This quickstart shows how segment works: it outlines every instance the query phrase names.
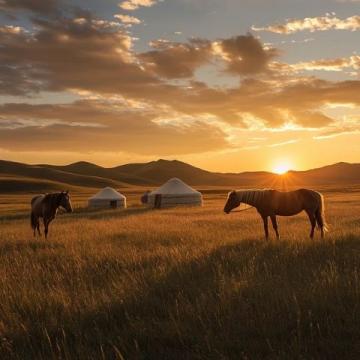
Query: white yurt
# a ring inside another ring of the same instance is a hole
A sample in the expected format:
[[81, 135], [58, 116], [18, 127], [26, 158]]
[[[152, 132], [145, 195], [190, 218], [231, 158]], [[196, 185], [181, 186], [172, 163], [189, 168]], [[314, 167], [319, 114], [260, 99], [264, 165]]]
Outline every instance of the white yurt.
[[152, 191], [148, 196], [148, 200], [147, 205], [151, 207], [159, 208], [176, 206], [181, 205], [202, 206], [202, 194], [189, 186], [179, 179], [177, 178], [172, 178], [156, 190]]
[[88, 200], [88, 206], [90, 207], [103, 208], [126, 208], [126, 197], [114, 189], [110, 187], [105, 187], [105, 188], [101, 190], [93, 196]]

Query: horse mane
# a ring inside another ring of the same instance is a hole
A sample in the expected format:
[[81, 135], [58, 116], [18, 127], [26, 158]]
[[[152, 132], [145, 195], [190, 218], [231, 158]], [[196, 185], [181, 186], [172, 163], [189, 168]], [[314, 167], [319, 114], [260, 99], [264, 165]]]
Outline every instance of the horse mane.
[[236, 194], [241, 202], [255, 204], [259, 203], [259, 201], [263, 200], [264, 196], [268, 193], [267, 192], [274, 190], [272, 189], [266, 188], [264, 189], [248, 189], [240, 190], [236, 191]]
[[43, 202], [49, 205], [51, 209], [55, 210], [60, 204], [60, 200], [62, 193], [58, 192], [60, 193], [50, 193], [46, 194], [43, 200]]

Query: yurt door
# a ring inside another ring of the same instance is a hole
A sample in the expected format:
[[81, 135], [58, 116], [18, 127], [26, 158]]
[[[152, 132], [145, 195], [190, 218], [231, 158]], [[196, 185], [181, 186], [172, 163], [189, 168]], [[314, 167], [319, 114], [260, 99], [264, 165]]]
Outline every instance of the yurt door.
[[117, 200], [114, 200], [110, 201], [110, 207], [113, 208], [117, 208]]
[[159, 209], [161, 208], [162, 199], [162, 195], [160, 194], [156, 194], [155, 197], [154, 208]]

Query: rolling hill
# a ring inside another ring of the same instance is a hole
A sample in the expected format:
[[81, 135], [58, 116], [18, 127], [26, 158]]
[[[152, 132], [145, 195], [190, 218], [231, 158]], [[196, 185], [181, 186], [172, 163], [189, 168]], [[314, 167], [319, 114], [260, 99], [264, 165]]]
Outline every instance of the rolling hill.
[[[56, 190], [60, 188], [74, 187], [84, 187], [97, 188], [106, 186], [121, 187], [128, 185], [112, 179], [97, 176], [85, 175], [54, 169], [45, 165], [30, 165], [14, 162], [0, 160], [0, 192], [25, 191], [29, 188], [32, 181], [35, 184], [40, 182], [44, 185], [40, 188], [44, 188], [47, 190]], [[35, 185], [34, 190], [39, 188], [39, 186]]]
[[342, 186], [356, 184], [360, 184], [360, 164], [339, 163], [305, 171], [289, 171], [285, 177], [268, 172], [217, 173], [204, 170], [177, 160], [160, 160], [144, 163], [136, 163], [107, 168], [86, 162], [79, 162], [62, 166], [48, 165], [44, 164], [36, 165], [30, 165], [7, 161], [0, 161], [0, 192], [6, 192], [40, 190], [53, 190], [61, 188], [79, 187], [96, 188], [107, 186], [118, 188], [136, 185], [152, 187], [160, 184], [172, 177], [178, 177], [193, 186], [225, 186], [234, 187], [238, 186], [259, 187], [281, 187], [285, 180], [290, 185], [295, 186], [318, 185], [337, 185]]
[[142, 185], [153, 184], [152, 180], [145, 177], [138, 176], [129, 172], [123, 172], [121, 167], [110, 168], [106, 168], [87, 162], [81, 161], [71, 164], [62, 166], [50, 165], [39, 165], [39, 166], [53, 169], [54, 170], [87, 176], [91, 176], [100, 177], [104, 179], [111, 179], [118, 182], [134, 185]]
[[[223, 176], [200, 169], [188, 164], [175, 160], [169, 161], [160, 159], [160, 160], [147, 163], [136, 163], [123, 165], [111, 168], [103, 168], [93, 164], [84, 162], [80, 162], [64, 166], [51, 166], [52, 168], [68, 172], [91, 176], [100, 176], [134, 185], [157, 185], [162, 183], [172, 177], [181, 177], [184, 181], [195, 185], [214, 184], [223, 182]], [[43, 165], [48, 167], [48, 165]]]

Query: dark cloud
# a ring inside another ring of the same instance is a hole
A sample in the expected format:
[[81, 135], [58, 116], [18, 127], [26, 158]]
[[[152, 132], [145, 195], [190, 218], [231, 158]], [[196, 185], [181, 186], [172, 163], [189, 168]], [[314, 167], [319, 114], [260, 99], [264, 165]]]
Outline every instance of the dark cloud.
[[170, 78], [189, 78], [193, 76], [196, 69], [210, 61], [211, 55], [211, 44], [209, 41], [201, 40], [194, 40], [189, 43], [184, 43], [158, 42], [157, 45], [158, 49], [143, 53], [139, 55], [139, 58], [150, 72], [153, 72], [161, 77]]
[[[136, 92], [137, 87], [160, 82], [142, 70], [139, 65], [134, 62], [131, 51], [132, 39], [128, 34], [115, 23], [88, 18], [76, 18], [53, 21], [36, 19], [35, 23], [38, 29], [33, 35], [24, 32], [1, 34], [0, 40], [2, 44], [0, 55], [0, 63], [17, 70], [17, 79], [26, 78], [37, 86], [41, 84], [43, 90], [57, 91], [71, 88], [112, 93], [116, 92], [126, 87], [130, 91]], [[15, 78], [11, 89], [13, 94], [23, 91], [23, 81], [17, 83]]]
[[268, 65], [271, 60], [278, 55], [278, 51], [272, 48], [268, 49], [265, 49], [260, 41], [250, 34], [238, 36], [228, 39], [221, 40], [220, 43], [221, 48], [224, 54], [225, 59], [227, 59], [227, 71], [232, 73], [244, 75], [255, 74], [268, 71]]
[[160, 76], [168, 78], [184, 78], [193, 76], [196, 69], [203, 65], [214, 62], [218, 56], [225, 62], [226, 71], [238, 75], [252, 75], [271, 71], [268, 67], [270, 61], [278, 55], [278, 50], [271, 48], [265, 49], [259, 40], [249, 33], [248, 35], [239, 36], [212, 42], [205, 39], [193, 39], [186, 43], [175, 43], [161, 40], [151, 43], [156, 49], [139, 55], [139, 57], [146, 65], [149, 70], [154, 72]]
[[[75, 89], [106, 93], [122, 93], [127, 96], [148, 98], [149, 94], [160, 97], [163, 93], [175, 95], [182, 90], [161, 79], [191, 78], [200, 66], [210, 63], [218, 54], [214, 50], [214, 44], [208, 40], [194, 39], [187, 43], [163, 43], [161, 47], [145, 53], [135, 54], [132, 49], [133, 39], [119, 23], [97, 19], [88, 14], [83, 14], [83, 17], [69, 18], [60, 18], [56, 20], [37, 19], [33, 20], [37, 30], [32, 34], [23, 31], [3, 33], [0, 39], [3, 45], [0, 55], [1, 64], [16, 70], [17, 75], [8, 91], [13, 93], [28, 92], [32, 83], [35, 91], [40, 87], [44, 90], [58, 91], [62, 90]], [[264, 50], [260, 42], [251, 35], [221, 40], [221, 48], [226, 59], [227, 70], [242, 75], [252, 75], [267, 71], [268, 62], [275, 56], [275, 50]], [[25, 87], [22, 79], [26, 79]]]
[[57, 12], [60, 4], [60, 0], [0, 0], [0, 9], [7, 10], [29, 10], [36, 13], [43, 14], [51, 14]]

